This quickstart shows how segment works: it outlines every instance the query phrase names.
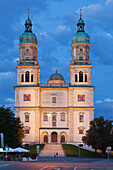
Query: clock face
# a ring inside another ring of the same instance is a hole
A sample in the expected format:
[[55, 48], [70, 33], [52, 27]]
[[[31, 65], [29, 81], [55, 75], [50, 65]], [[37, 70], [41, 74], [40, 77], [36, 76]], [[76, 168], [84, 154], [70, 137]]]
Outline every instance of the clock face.
[[78, 95], [78, 101], [80, 101], [84, 102], [85, 100], [85, 95]]
[[24, 101], [31, 101], [31, 94], [24, 94]]

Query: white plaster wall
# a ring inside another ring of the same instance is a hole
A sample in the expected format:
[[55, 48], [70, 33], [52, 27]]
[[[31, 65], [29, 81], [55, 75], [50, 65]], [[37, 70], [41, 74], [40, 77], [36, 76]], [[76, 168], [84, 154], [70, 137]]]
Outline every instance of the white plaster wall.
[[[70, 73], [70, 82], [72, 85], [79, 84], [87, 84], [91, 85], [92, 80], [91, 77], [92, 70], [91, 66], [86, 67], [82, 66], [84, 67], [79, 67], [73, 66], [72, 68], [71, 66]], [[79, 82], [79, 75], [79, 71], [83, 71], [83, 76], [84, 82]], [[77, 75], [78, 79], [78, 82], [75, 82], [75, 74], [77, 74], [78, 76]], [[85, 82], [85, 72], [87, 75], [87, 82]]]
[[[93, 97], [94, 90], [91, 88], [81, 88], [83, 89], [79, 88], [81, 89], [76, 88], [78, 89], [74, 88], [70, 88], [69, 91], [69, 106], [80, 107], [93, 107], [94, 105], [94, 95]], [[78, 101], [78, 95], [85, 95], [85, 101]]]
[[[27, 126], [31, 127], [30, 128], [30, 134], [25, 134], [25, 138], [23, 139], [23, 143], [26, 142], [30, 142], [28, 143], [33, 142], [35, 142], [35, 111], [30, 111], [32, 110], [27, 111], [29, 110], [23, 110], [25, 111], [20, 110], [20, 114], [19, 112], [21, 122], [23, 123], [24, 127]], [[28, 113], [30, 113], [29, 118], [29, 122], [25, 122], [25, 115], [26, 111]]]
[[[37, 83], [38, 77], [38, 71], [37, 67], [35, 68], [25, 68], [27, 67], [23, 68], [21, 68], [21, 67], [17, 69], [17, 85], [22, 85], [20, 84], [24, 85], [28, 84], [27, 85], [29, 84], [32, 85], [33, 84], [37, 84], [38, 82]], [[33, 77], [34, 81], [32, 82], [25, 82], [21, 82], [21, 74], [24, 74], [24, 81], [25, 81], [25, 72], [28, 71], [29, 71], [30, 74], [29, 79], [31, 78], [31, 74], [33, 73]]]
[[[63, 88], [58, 89], [56, 88], [57, 89], [50, 88], [52, 89], [45, 88], [47, 89], [42, 89], [41, 92], [41, 107], [67, 107], [67, 88], [63, 89]], [[53, 95], [56, 96], [56, 103], [52, 103], [52, 99]]]
[[[90, 111], [84, 110], [78, 110], [80, 111], [76, 110], [78, 111], [74, 111], [74, 121], [73, 119], [74, 123], [74, 128], [73, 126], [74, 130], [74, 135], [73, 133], [74, 137], [74, 142], [79, 143], [77, 142], [82, 142], [82, 136], [84, 136], [87, 129], [88, 131], [89, 127], [89, 123], [90, 125], [89, 117]], [[84, 122], [79, 122], [79, 113], [82, 113], [80, 112], [84, 113]], [[78, 126], [79, 127], [80, 127], [83, 126], [84, 128], [84, 134], [79, 134]]]
[[[41, 124], [42, 126], [40, 127], [51, 128], [53, 128], [51, 127], [56, 128], [67, 128], [67, 114], [65, 110], [57, 111], [58, 110], [54, 110], [52, 111], [45, 111], [41, 113]], [[53, 127], [52, 125], [52, 113], [56, 113], [56, 127]], [[48, 119], [48, 121], [43, 121], [43, 114], [45, 113], [49, 114]], [[61, 121], [61, 113], [65, 113], [65, 121]]]
[[[27, 89], [20, 89], [19, 92], [19, 106], [30, 106], [28, 107], [32, 106], [35, 106], [35, 91], [33, 88], [32, 90], [28, 88], [29, 89], [25, 88]], [[24, 101], [24, 94], [31, 94], [31, 101]]]

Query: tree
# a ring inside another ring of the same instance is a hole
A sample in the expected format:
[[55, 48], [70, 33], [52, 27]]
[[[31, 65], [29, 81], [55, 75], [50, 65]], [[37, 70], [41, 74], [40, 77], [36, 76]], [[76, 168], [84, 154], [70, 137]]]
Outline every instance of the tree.
[[98, 148], [100, 150], [104, 153], [102, 154], [105, 154], [106, 149], [108, 146], [112, 146], [113, 148], [113, 134], [110, 133], [112, 128], [112, 121], [110, 120], [111, 121], [107, 120], [104, 120], [104, 117], [99, 117], [101, 118], [96, 118], [92, 121], [90, 123], [90, 129], [86, 131], [85, 137], [84, 135], [82, 138], [83, 143], [87, 144], [89, 146], [93, 146], [91, 147], [95, 149], [95, 151], [96, 153]]
[[14, 117], [14, 114], [9, 107], [7, 108], [6, 108], [3, 106], [1, 106], [0, 109], [0, 133], [4, 133], [4, 142], [5, 146], [6, 144], [10, 147], [17, 147], [22, 145], [22, 139], [24, 138], [24, 134], [23, 125], [21, 122], [19, 117], [17, 118]]

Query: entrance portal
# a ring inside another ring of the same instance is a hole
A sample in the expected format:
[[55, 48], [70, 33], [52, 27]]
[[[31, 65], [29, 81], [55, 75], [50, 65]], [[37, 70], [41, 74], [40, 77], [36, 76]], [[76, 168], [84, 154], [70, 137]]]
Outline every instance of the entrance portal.
[[52, 132], [51, 135], [51, 142], [56, 142], [57, 144], [57, 133], [56, 132]]
[[48, 136], [46, 135], [44, 135], [44, 143], [48, 143]]
[[61, 143], [65, 143], [65, 136], [63, 134], [61, 137]]

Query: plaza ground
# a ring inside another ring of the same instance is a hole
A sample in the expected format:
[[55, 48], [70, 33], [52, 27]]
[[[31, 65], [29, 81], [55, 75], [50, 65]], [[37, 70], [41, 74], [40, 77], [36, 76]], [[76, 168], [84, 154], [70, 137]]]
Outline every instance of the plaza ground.
[[110, 160], [110, 162], [107, 162], [107, 159], [89, 159], [81, 158], [81, 159], [73, 157], [67, 158], [68, 157], [64, 158], [39, 158], [39, 161], [37, 162], [8, 162], [4, 161], [0, 162], [0, 169], [17, 170], [36, 170], [83, 170], [81, 169], [88, 170], [113, 170], [113, 159]]

